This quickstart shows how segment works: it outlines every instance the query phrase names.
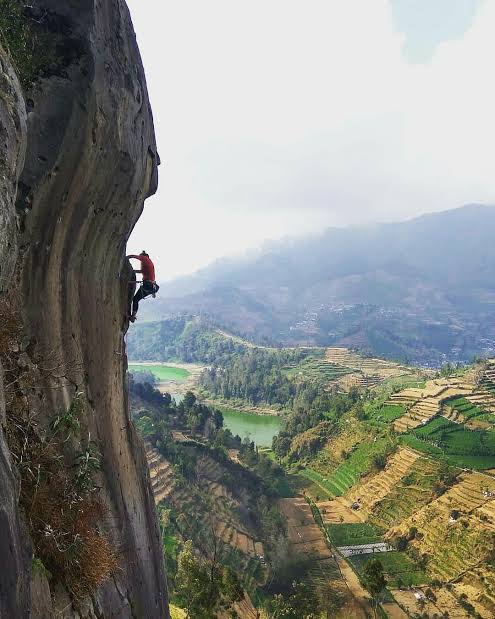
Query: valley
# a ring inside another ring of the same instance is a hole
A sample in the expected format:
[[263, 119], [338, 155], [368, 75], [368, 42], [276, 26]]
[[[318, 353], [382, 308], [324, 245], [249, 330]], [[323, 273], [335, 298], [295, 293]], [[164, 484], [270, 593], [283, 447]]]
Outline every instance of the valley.
[[[321, 608], [330, 607], [335, 618], [373, 614], [366, 573], [371, 559], [377, 557], [387, 584], [379, 597], [380, 613], [389, 617], [441, 616], [446, 608], [450, 617], [492, 617], [495, 612], [495, 433], [495, 361], [481, 361], [469, 367], [448, 366], [436, 372], [358, 354], [342, 347], [290, 349], [255, 347], [194, 319], [181, 327], [171, 348], [188, 350], [189, 362], [204, 367], [191, 386], [198, 398], [223, 414], [223, 428], [211, 444], [225, 444], [229, 466], [238, 466], [256, 476], [267, 489], [266, 500], [277, 512], [284, 531], [274, 538], [238, 519], [240, 504], [230, 513], [236, 497], [225, 483], [231, 473], [203, 457], [195, 475], [210, 498], [223, 504], [200, 508], [200, 499], [186, 496], [175, 484], [175, 468], [161, 459], [162, 474], [155, 474], [157, 451], [148, 450], [156, 501], [176, 513], [188, 512], [189, 525], [180, 525], [182, 539], [193, 539], [198, 548], [207, 546], [194, 522], [217, 518], [214, 528], [228, 547], [242, 554], [244, 583], [250, 603], [268, 618], [279, 593], [291, 601], [290, 582], [295, 578]], [[244, 432], [259, 447], [253, 451], [233, 419], [246, 416], [260, 424], [277, 423], [263, 439], [248, 427]], [[179, 439], [187, 449], [203, 449], [206, 436], [188, 421]], [[238, 412], [244, 407], [252, 411], [273, 410], [276, 416]], [[257, 572], [249, 567], [258, 556]], [[189, 342], [202, 342], [195, 351]], [[196, 483], [186, 486], [190, 495]]]

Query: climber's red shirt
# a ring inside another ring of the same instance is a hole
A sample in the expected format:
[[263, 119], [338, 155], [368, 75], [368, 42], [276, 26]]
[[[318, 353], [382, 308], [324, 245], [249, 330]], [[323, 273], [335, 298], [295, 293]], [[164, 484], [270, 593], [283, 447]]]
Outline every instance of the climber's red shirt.
[[149, 256], [141, 255], [129, 255], [128, 258], [132, 258], [140, 260], [141, 264], [141, 269], [143, 280], [149, 281], [155, 284], [155, 272], [154, 265]]

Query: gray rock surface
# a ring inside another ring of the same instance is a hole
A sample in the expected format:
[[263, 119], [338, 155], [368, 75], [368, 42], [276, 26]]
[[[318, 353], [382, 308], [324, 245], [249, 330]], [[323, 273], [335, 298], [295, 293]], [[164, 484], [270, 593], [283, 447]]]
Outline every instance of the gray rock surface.
[[[0, 599], [17, 611], [5, 611], [1, 617], [23, 617], [30, 605], [34, 619], [47, 616], [49, 605], [54, 617], [162, 619], [169, 618], [166, 581], [160, 536], [144, 450], [128, 414], [125, 342], [129, 271], [125, 255], [126, 242], [147, 197], [156, 190], [158, 158], [145, 78], [128, 9], [123, 0], [39, 0], [36, 4], [41, 28], [54, 33], [61, 55], [26, 94], [27, 120], [27, 148], [24, 168], [18, 186], [17, 204], [19, 257], [24, 327], [32, 361], [52, 369], [41, 372], [36, 387], [37, 417], [46, 425], [56, 412], [68, 407], [77, 392], [84, 392], [86, 403], [81, 426], [97, 444], [103, 458], [99, 484], [109, 512], [101, 526], [120, 552], [120, 570], [89, 599], [74, 603], [63, 589], [55, 587], [48, 599], [46, 578], [35, 576], [29, 593], [30, 556], [19, 542], [15, 479], [9, 468], [9, 456], [0, 440], [0, 556], [5, 557], [11, 538], [15, 556], [8, 561], [12, 569], [0, 571]], [[2, 55], [0, 121], [7, 149], [5, 163], [1, 169], [0, 236], [1, 275], [8, 282], [13, 268], [15, 247], [13, 203], [16, 167], [22, 159], [22, 106], [13, 105], [16, 88], [11, 86]]]
[[[0, 46], [0, 295], [7, 295], [11, 286], [17, 253], [15, 213], [15, 201], [17, 186], [17, 178], [23, 163], [26, 134], [24, 103], [17, 78], [5, 51]], [[11, 617], [22, 618], [28, 616], [30, 565], [29, 545], [20, 520], [17, 506], [19, 487], [17, 476], [4, 438], [5, 422], [5, 405], [3, 371], [0, 363], [0, 559], [1, 563], [0, 576], [0, 617], [7, 619]]]

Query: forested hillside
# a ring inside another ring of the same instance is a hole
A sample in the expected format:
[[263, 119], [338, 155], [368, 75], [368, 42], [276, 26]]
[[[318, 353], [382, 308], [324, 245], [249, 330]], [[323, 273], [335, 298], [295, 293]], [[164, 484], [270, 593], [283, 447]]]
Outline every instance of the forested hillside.
[[495, 208], [474, 205], [450, 211], [423, 216], [408, 222], [342, 229], [330, 229], [314, 238], [273, 243], [255, 256], [241, 260], [225, 260], [189, 277], [162, 287], [161, 299], [144, 307], [142, 317], [148, 320], [158, 320], [177, 313], [194, 313], [209, 317], [219, 326], [261, 344], [344, 346], [392, 359], [407, 360], [422, 365], [440, 365], [447, 360], [470, 362], [475, 355], [491, 355], [495, 350], [495, 255], [490, 231], [495, 227]]

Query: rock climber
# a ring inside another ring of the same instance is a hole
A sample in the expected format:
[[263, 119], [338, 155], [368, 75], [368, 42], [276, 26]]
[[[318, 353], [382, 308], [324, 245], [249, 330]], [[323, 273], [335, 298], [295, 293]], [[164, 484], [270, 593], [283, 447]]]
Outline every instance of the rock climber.
[[154, 265], [148, 254], [144, 250], [138, 255], [128, 255], [126, 259], [138, 259], [141, 263], [141, 270], [134, 270], [135, 273], [142, 273], [142, 282], [140, 287], [136, 294], [134, 295], [132, 303], [132, 311], [129, 317], [130, 322], [135, 322], [139, 304], [141, 300], [151, 295], [155, 296], [159, 289], [159, 287], [156, 283], [155, 278], [155, 272]]

